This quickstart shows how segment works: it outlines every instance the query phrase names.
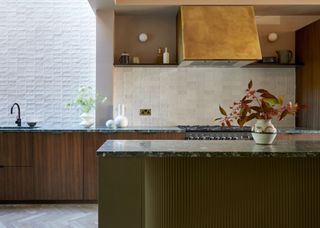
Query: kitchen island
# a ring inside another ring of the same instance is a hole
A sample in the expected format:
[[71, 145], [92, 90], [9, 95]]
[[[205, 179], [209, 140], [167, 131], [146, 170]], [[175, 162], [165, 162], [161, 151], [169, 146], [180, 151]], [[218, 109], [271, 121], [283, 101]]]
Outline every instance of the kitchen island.
[[97, 150], [99, 162], [99, 227], [113, 228], [118, 227], [145, 228], [180, 228], [209, 227], [248, 228], [265, 227], [280, 228], [320, 227], [320, 141], [283, 140], [269, 146], [256, 145], [253, 141], [222, 141], [146, 140], [109, 140]]

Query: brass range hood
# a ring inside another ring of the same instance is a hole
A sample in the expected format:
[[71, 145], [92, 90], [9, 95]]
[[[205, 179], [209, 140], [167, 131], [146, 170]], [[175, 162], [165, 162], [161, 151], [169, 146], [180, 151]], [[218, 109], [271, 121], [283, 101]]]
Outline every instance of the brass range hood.
[[177, 30], [178, 58], [179, 66], [203, 66], [226, 67], [240, 67], [256, 61], [262, 59], [258, 34], [256, 24], [254, 10], [252, 6], [181, 6], [179, 12], [177, 20]]

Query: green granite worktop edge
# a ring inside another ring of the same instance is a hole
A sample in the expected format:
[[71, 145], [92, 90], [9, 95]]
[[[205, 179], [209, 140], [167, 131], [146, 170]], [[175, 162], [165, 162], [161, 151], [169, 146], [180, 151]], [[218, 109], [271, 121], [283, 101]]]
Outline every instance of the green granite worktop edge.
[[320, 134], [320, 130], [315, 129], [299, 128], [281, 128], [277, 129], [278, 133], [291, 134]]
[[[7, 128], [0, 126], [0, 132], [54, 132], [52, 133], [59, 132], [95, 132], [108, 133], [127, 132], [131, 132], [160, 133], [167, 133], [172, 132], [179, 133], [183, 133], [186, 131], [177, 127], [135, 127], [121, 128], [117, 128], [113, 129], [104, 127], [90, 128], [84, 128], [80, 126], [66, 126], [52, 127], [42, 126], [35, 128], [25, 128], [21, 129], [17, 128]], [[278, 133], [289, 134], [320, 134], [320, 130], [313, 129], [299, 128], [278, 128]]]
[[102, 157], [172, 157], [203, 157], [207, 158], [216, 157], [320, 157], [320, 140], [309, 141], [297, 140], [287, 140], [277, 141], [272, 145], [258, 145], [252, 140], [221, 141], [193, 140], [107, 140], [97, 151], [97, 156]]
[[115, 129], [107, 128], [93, 128], [71, 127], [49, 127], [27, 128], [21, 128], [23, 129], [15, 128], [10, 128], [0, 127], [0, 133], [3, 132], [46, 132], [50, 133], [77, 132], [90, 132], [107, 133], [128, 132], [135, 133], [133, 132], [150, 133], [184, 133], [185, 131], [179, 128], [175, 127], [139, 127], [117, 128], [113, 128]]

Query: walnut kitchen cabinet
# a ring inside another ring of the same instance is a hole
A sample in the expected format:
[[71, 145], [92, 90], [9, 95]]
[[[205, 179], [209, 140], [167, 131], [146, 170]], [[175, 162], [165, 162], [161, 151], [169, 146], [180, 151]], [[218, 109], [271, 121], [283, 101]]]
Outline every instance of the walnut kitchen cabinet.
[[34, 194], [33, 175], [33, 155], [32, 134], [26, 133], [4, 132], [0, 134], [0, 201], [29, 200], [33, 199]]
[[111, 138], [111, 134], [107, 133], [85, 133], [84, 136], [83, 140], [84, 140], [83, 146], [84, 158], [84, 186], [83, 191], [84, 200], [97, 200], [97, 174], [98, 170], [97, 169], [97, 165], [96, 150], [107, 140]]
[[320, 140], [320, 134], [314, 133], [315, 134], [307, 133], [291, 134], [290, 133], [286, 134], [281, 133], [277, 134], [277, 140], [306, 140], [304, 141], [311, 140]]
[[29, 200], [33, 200], [34, 196], [33, 173], [33, 167], [0, 167], [0, 201], [6, 201]]
[[298, 103], [301, 104], [306, 105], [306, 108], [302, 110], [297, 114], [296, 125], [298, 127], [303, 127], [313, 129], [320, 129], [320, 76], [320, 29], [320, 20], [319, 20], [297, 31], [296, 32], [296, 59], [298, 63], [303, 63], [303, 67], [297, 68], [296, 73], [296, 98]]
[[168, 132], [169, 133], [156, 132], [118, 132], [116, 133], [85, 133], [83, 138], [84, 146], [84, 192], [84, 200], [97, 200], [98, 176], [98, 171], [97, 162], [96, 151], [106, 140], [111, 139], [124, 139], [130, 140], [141, 139], [139, 140], [147, 139], [164, 140], [168, 139], [175, 140], [182, 140], [186, 137], [184, 133]]
[[83, 200], [83, 156], [82, 137], [81, 133], [34, 133], [33, 137], [34, 157], [34, 172], [35, 200]]
[[11, 167], [32, 166], [33, 162], [32, 141], [32, 134], [28, 133], [21, 133], [8, 132], [4, 133], [0, 133], [0, 166]]
[[97, 166], [96, 151], [107, 139], [184, 139], [185, 133], [167, 132], [169, 133], [157, 132], [118, 132], [110, 133], [88, 132], [84, 133], [74, 132], [29, 132], [9, 133], [0, 133], [0, 201], [28, 200], [37, 201], [93, 201], [97, 200]]

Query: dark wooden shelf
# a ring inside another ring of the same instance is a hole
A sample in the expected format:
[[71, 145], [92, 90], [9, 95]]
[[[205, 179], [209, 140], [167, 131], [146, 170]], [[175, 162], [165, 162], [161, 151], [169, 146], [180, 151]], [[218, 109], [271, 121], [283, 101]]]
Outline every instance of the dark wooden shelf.
[[294, 68], [301, 67], [304, 65], [298, 64], [286, 64], [270, 63], [260, 63], [256, 62], [258, 63], [253, 63], [245, 66], [242, 68]]
[[179, 66], [175, 63], [169, 64], [162, 64], [146, 63], [140, 63], [138, 64], [114, 64], [114, 67], [176, 67]]
[[[241, 67], [244, 68], [296, 68], [304, 66], [301, 64], [287, 64], [269, 63], [251, 63], [251, 64]], [[138, 64], [114, 64], [114, 67], [164, 67], [162, 68], [169, 67], [178, 67], [178, 64], [174, 63], [170, 64], [163, 64], [145, 63], [142, 63]]]

